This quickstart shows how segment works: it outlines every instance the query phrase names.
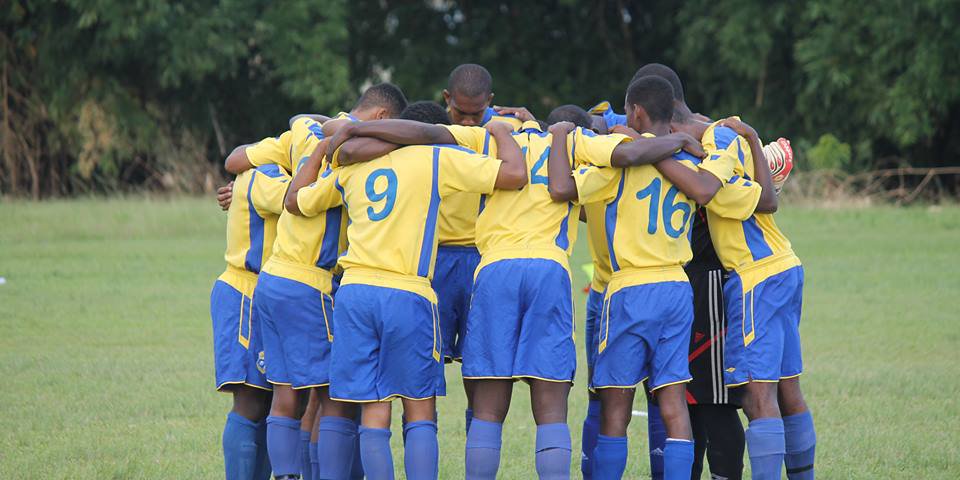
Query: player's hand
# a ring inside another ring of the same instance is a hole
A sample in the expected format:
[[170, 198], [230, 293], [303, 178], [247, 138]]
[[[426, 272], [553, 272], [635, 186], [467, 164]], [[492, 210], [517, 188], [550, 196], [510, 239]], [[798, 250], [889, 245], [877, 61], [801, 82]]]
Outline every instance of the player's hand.
[[673, 135], [678, 135], [682, 143], [681, 149], [699, 158], [705, 158], [706, 154], [700, 141], [687, 133], [677, 132]]
[[513, 127], [508, 123], [501, 121], [494, 120], [486, 123], [483, 128], [485, 128], [491, 135], [504, 134], [511, 134], [513, 131]]
[[514, 115], [517, 119], [524, 122], [527, 121], [531, 121], [535, 120], [535, 116], [524, 107], [515, 107], [493, 106], [494, 110], [501, 115], [506, 115], [510, 114]]
[[745, 138], [758, 138], [758, 135], [755, 129], [741, 120], [737, 117], [728, 117], [720, 122], [721, 126], [727, 127], [733, 130], [739, 135]]
[[635, 140], [642, 138], [641, 134], [635, 130], [625, 125], [616, 125], [608, 131], [613, 134], [620, 134], [625, 135]]
[[793, 151], [789, 140], [781, 137], [776, 141], [770, 143], [763, 147], [763, 153], [769, 165], [774, 186], [778, 194], [793, 168]]
[[576, 125], [571, 122], [567, 121], [561, 121], [549, 126], [548, 128], [548, 132], [553, 135], [566, 135], [575, 129]]
[[217, 191], [217, 201], [220, 206], [224, 211], [228, 210], [232, 202], [232, 195], [234, 182], [232, 181], [226, 185], [218, 188]]

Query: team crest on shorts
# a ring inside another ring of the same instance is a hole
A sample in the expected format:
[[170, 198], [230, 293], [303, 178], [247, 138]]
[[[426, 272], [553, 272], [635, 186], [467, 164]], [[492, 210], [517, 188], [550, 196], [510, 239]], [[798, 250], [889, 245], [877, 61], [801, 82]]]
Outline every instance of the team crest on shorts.
[[265, 352], [261, 351], [258, 354], [258, 360], [257, 358], [256, 366], [258, 370], [261, 374], [265, 374], [265, 360], [264, 353]]

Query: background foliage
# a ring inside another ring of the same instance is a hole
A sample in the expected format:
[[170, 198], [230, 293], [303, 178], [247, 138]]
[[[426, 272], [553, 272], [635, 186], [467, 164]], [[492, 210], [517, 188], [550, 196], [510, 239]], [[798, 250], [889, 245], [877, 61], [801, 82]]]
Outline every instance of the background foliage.
[[228, 0], [198, 2], [149, 0], [10, 0], [0, 4], [0, 193], [39, 197], [146, 188], [186, 191], [208, 189], [220, 179], [220, 160], [233, 146], [280, 133], [290, 115], [303, 111], [333, 112], [350, 107], [363, 85], [386, 79], [401, 85], [410, 99], [438, 98], [450, 69], [461, 62], [478, 62], [492, 70], [499, 105], [526, 105], [541, 118], [560, 103], [576, 103], [587, 107], [605, 98], [619, 106], [627, 82], [640, 64], [657, 61], [674, 66], [684, 79], [690, 106], [713, 117], [739, 113], [769, 136], [789, 136], [801, 152], [813, 152], [810, 164], [853, 171], [906, 164], [925, 166], [957, 164], [960, 142], [960, 0], [877, 0], [867, 3], [832, 0], [542, 1], [279, 1]]

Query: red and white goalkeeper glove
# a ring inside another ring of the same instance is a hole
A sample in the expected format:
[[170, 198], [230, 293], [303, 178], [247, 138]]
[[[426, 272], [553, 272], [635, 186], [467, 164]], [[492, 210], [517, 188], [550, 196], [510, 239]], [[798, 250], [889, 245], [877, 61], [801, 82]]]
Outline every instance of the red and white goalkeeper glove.
[[769, 165], [775, 190], [779, 194], [793, 167], [793, 151], [789, 140], [781, 137], [776, 141], [770, 143], [763, 147], [764, 155]]

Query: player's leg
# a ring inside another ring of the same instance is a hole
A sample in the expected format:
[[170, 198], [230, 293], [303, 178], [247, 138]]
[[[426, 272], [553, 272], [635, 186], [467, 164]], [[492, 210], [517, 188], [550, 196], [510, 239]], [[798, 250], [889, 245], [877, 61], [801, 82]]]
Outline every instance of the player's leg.
[[652, 480], [662, 480], [664, 473], [664, 458], [663, 454], [666, 443], [667, 435], [666, 429], [663, 421], [660, 409], [654, 396], [647, 388], [646, 381], [643, 386], [647, 403], [647, 415], [648, 447], [649, 462]]
[[742, 477], [745, 446], [744, 432], [737, 407], [729, 404], [717, 405], [706, 404], [691, 407], [691, 411], [697, 411], [697, 420], [693, 421], [698, 452], [700, 448], [701, 439], [697, 437], [696, 424], [701, 424], [706, 434], [705, 442], [710, 471], [712, 475], [732, 480], [738, 480]]
[[304, 412], [301, 418], [300, 433], [301, 477], [305, 480], [312, 480], [314, 476], [311, 463], [310, 448], [312, 430], [318, 416], [318, 411], [320, 407], [319, 397], [317, 395], [317, 388], [309, 388], [307, 401], [305, 407]]
[[569, 392], [572, 385], [568, 382], [562, 382], [539, 380], [529, 380], [533, 416], [537, 427], [535, 452], [536, 458], [536, 468], [540, 479], [561, 479], [570, 477], [570, 462], [572, 449], [569, 428], [567, 424], [567, 409]]
[[709, 415], [705, 409], [700, 405], [688, 405], [688, 409], [690, 420], [694, 444], [694, 459], [691, 476], [692, 480], [701, 478], [703, 467], [703, 462], [708, 440], [705, 415]]
[[351, 472], [354, 462], [359, 459], [360, 453], [357, 449], [358, 424], [356, 420], [358, 408], [355, 404], [330, 400], [328, 389], [321, 389], [320, 396], [322, 416], [318, 420], [318, 448], [316, 453], [318, 461], [317, 479], [342, 479], [351, 478]]
[[665, 480], [678, 480], [690, 478], [694, 457], [693, 438], [688, 409], [686, 403], [685, 394], [686, 386], [682, 382], [665, 386], [654, 391], [667, 434], [667, 437], [663, 451]]
[[301, 471], [300, 450], [300, 439], [299, 396], [298, 392], [288, 385], [275, 384], [273, 397], [269, 415], [266, 420], [267, 424], [267, 441], [268, 451], [275, 477], [282, 478], [289, 476], [295, 478], [299, 476]]
[[802, 303], [803, 271], [802, 267], [796, 267], [782, 274], [784, 278], [782, 296], [786, 298], [788, 289], [792, 289], [792, 300], [784, 305], [778, 316], [784, 323], [784, 345], [778, 393], [778, 401], [785, 431], [785, 463], [788, 479], [793, 480], [805, 480], [814, 478], [814, 468], [816, 437], [813, 419], [801, 391], [799, 377], [802, 372], [802, 360], [799, 329]]
[[625, 470], [628, 456], [627, 429], [632, 417], [632, 410], [635, 388], [603, 388], [598, 391], [602, 407], [601, 412], [601, 423], [596, 446], [593, 453], [594, 463], [593, 468], [595, 480], [621, 479]]
[[465, 457], [466, 478], [472, 480], [490, 480], [495, 479], [499, 467], [502, 436], [502, 424], [508, 413], [513, 389], [513, 379], [494, 379], [492, 380], [474, 380], [475, 388], [473, 397], [474, 405], [474, 417], [467, 437]]
[[404, 469], [408, 480], [436, 480], [438, 476], [439, 448], [437, 436], [437, 425], [435, 420], [436, 404], [435, 397], [421, 400], [403, 399], [403, 409], [407, 422], [403, 429], [406, 439], [404, 457]]
[[233, 398], [233, 407], [228, 415], [222, 438], [227, 478], [252, 479], [263, 478], [257, 475], [261, 446], [264, 451], [266, 446], [262, 441], [260, 437], [265, 430], [264, 419], [268, 411], [271, 392], [243, 385], [235, 385], [230, 388]]
[[394, 479], [394, 471], [392, 455], [390, 448], [391, 430], [390, 432], [391, 406], [390, 401], [363, 403], [362, 408], [362, 418], [359, 430], [360, 444], [360, 452], [364, 470], [368, 478], [390, 480]]
[[[597, 394], [588, 390], [588, 402], [587, 413], [582, 426], [581, 443], [581, 472], [585, 480], [590, 480], [592, 476], [592, 465], [591, 456], [596, 444], [600, 421], [600, 400]], [[603, 307], [603, 293], [590, 289], [586, 310], [584, 334], [588, 374], [588, 385], [593, 373], [593, 363], [597, 348], [595, 340], [596, 332], [596, 324]]]

